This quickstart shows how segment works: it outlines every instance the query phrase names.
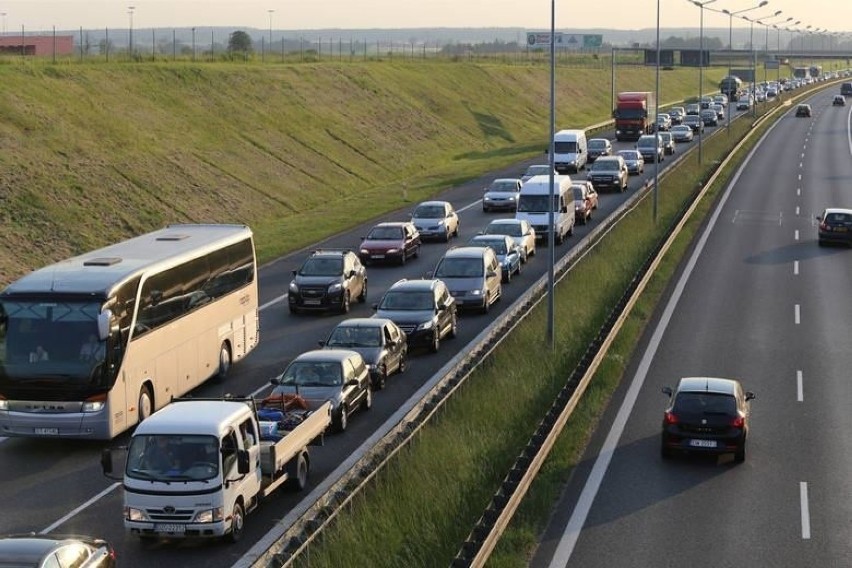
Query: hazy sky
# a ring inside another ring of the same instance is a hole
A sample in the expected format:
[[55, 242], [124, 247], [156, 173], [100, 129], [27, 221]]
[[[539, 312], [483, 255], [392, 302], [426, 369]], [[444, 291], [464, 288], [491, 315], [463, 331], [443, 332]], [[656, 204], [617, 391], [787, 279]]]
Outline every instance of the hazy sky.
[[[532, 30], [549, 29], [551, 0], [0, 0], [0, 13], [7, 32], [20, 31], [22, 26], [28, 31], [58, 29], [128, 28], [130, 22], [129, 7], [133, 6], [133, 28], [169, 27], [238, 26], [268, 29], [271, 19], [274, 30], [302, 30], [330, 28], [505, 27], [519, 27]], [[656, 3], [651, 0], [556, 0], [556, 27], [573, 29], [604, 28], [625, 29], [652, 28], [656, 26]], [[812, 27], [838, 31], [852, 30], [852, 0], [770, 0], [767, 6], [743, 14], [758, 17], [769, 16], [780, 9], [783, 13], [769, 23], [780, 23], [790, 17]], [[659, 0], [661, 9], [660, 27], [699, 26], [699, 9], [688, 0]], [[715, 0], [711, 7], [736, 11], [755, 6], [760, 0]], [[728, 15], [705, 12], [705, 27], [728, 27]], [[748, 26], [747, 22], [734, 18], [734, 26]]]

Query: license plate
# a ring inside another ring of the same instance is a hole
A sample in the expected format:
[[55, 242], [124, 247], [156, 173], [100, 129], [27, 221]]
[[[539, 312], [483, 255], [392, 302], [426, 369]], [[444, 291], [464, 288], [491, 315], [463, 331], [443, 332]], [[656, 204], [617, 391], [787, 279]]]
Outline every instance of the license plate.
[[322, 300], [316, 299], [305, 299], [304, 302], [305, 305], [320, 305], [321, 301]]
[[373, 257], [371, 258], [378, 259], [384, 259], [386, 255], [382, 254], [375, 254], [371, 256]]
[[59, 433], [58, 428], [34, 428], [34, 435], [58, 435]]
[[833, 230], [836, 232], [847, 232], [847, 228], [845, 227], [837, 227]]
[[693, 447], [713, 448], [717, 448], [717, 441], [713, 440], [707, 440], [693, 439], [689, 441], [689, 445]]
[[158, 533], [169, 533], [174, 534], [179, 533], [183, 534], [186, 530], [185, 526], [181, 524], [154, 524], [154, 531]]

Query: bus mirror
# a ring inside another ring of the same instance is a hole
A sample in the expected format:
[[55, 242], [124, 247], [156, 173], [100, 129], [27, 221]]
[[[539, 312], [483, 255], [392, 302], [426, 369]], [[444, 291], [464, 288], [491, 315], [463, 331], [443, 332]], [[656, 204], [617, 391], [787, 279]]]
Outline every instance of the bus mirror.
[[106, 340], [109, 336], [111, 328], [111, 323], [114, 315], [110, 309], [103, 309], [98, 316], [98, 332], [100, 340]]

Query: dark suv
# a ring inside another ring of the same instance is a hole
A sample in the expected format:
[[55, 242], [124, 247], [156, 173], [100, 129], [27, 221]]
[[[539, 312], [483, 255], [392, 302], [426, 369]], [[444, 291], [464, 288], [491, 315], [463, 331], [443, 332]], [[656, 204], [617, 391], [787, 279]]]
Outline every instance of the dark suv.
[[367, 271], [356, 254], [349, 250], [316, 250], [308, 257], [299, 269], [293, 271], [294, 277], [289, 286], [288, 299], [290, 312], [295, 314], [303, 310], [335, 310], [345, 314], [349, 311], [351, 300], [356, 299], [362, 303], [366, 301], [367, 289]]
[[664, 458], [671, 457], [675, 451], [683, 451], [718, 454], [733, 453], [736, 462], [745, 461], [746, 442], [749, 426], [749, 401], [755, 398], [752, 392], [744, 392], [739, 381], [731, 379], [703, 377], [690, 377], [681, 379], [675, 391], [668, 387], [662, 389], [670, 398], [669, 405], [664, 414], [662, 426], [661, 453]]
[[608, 156], [597, 159], [587, 173], [588, 180], [592, 182], [593, 186], [598, 189], [606, 187], [615, 189], [619, 191], [624, 191], [627, 187], [629, 174], [628, 169], [623, 157], [617, 155], [615, 156]]
[[403, 279], [395, 283], [388, 289], [380, 302], [374, 306], [376, 317], [391, 319], [406, 334], [409, 347], [426, 346], [433, 352], [438, 352], [441, 339], [447, 336], [457, 337], [457, 312], [456, 301], [450, 294], [444, 282], [436, 279], [412, 280]]

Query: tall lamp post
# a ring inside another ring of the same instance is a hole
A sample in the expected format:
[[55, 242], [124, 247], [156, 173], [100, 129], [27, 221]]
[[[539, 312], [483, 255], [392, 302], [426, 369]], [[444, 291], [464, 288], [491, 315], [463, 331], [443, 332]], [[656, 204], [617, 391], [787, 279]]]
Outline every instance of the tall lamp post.
[[[699, 108], [703, 95], [703, 81], [704, 59], [703, 25], [704, 17], [703, 15], [705, 6], [718, 0], [705, 0], [704, 2], [700, 2], [697, 0], [690, 0], [694, 5], [699, 7], [700, 11], [700, 47], [699, 80], [699, 89], [698, 98]], [[698, 148], [699, 164], [703, 162], [702, 149], [703, 127], [699, 129], [699, 141]]]
[[767, 81], [767, 77], [765, 60], [768, 58], [769, 50], [769, 42], [768, 33], [769, 25], [771, 25], [766, 22], [782, 14], [782, 10], [778, 10], [772, 14], [769, 14], [755, 19], [756, 23], [765, 26], [764, 63], [764, 81]]
[[133, 19], [135, 8], [135, 6], [128, 6], [129, 22], [129, 53], [132, 60], [133, 54]]
[[[762, 0], [759, 4], [748, 8], [736, 11], [731, 11], [724, 9], [721, 11], [729, 16], [729, 46], [728, 69], [728, 76], [731, 76], [732, 70], [733, 45], [732, 42], [732, 23], [733, 17], [743, 13], [758, 9], [768, 4], [768, 0]], [[727, 126], [728, 134], [730, 137], [730, 122], [732, 110], [731, 104], [727, 105]], [[731, 92], [727, 93], [729, 103], [731, 102]]]
[[272, 20], [273, 14], [275, 10], [274, 9], [270, 9], [268, 10], [269, 18], [269, 41], [268, 39], [270, 55], [272, 52]]
[[0, 12], [0, 16], [2, 16], [2, 33], [5, 37], [6, 33], [6, 18], [7, 14], [6, 12], [2, 12], [1, 14]]
[[550, 59], [550, 94], [549, 131], [549, 148], [548, 152], [549, 166], [549, 187], [548, 226], [549, 232], [548, 239], [548, 295], [547, 328], [546, 332], [548, 344], [552, 351], [555, 347], [555, 274], [554, 270], [555, 258], [555, 217], [553, 209], [553, 204], [555, 200], [554, 158], [555, 112], [555, 7], [556, 0], [551, 0]]

